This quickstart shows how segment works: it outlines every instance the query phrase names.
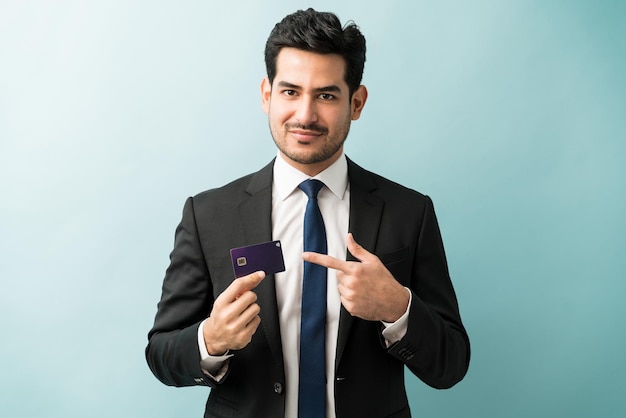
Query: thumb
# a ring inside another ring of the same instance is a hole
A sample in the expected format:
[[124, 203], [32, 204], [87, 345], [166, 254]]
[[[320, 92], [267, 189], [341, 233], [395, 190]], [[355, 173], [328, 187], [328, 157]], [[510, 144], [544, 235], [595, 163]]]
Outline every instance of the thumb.
[[236, 299], [244, 293], [255, 288], [265, 277], [265, 272], [261, 271], [257, 271], [248, 275], [240, 277], [234, 280], [229, 287], [228, 290], [232, 299]]
[[377, 259], [375, 255], [369, 252], [359, 244], [355, 240], [352, 234], [353, 233], [349, 233], [347, 239], [347, 247], [351, 254], [360, 261], [365, 263], [369, 263]]

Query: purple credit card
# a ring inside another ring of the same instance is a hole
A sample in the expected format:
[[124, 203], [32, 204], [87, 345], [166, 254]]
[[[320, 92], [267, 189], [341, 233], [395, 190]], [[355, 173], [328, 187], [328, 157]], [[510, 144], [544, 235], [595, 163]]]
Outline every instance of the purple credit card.
[[260, 270], [264, 271], [268, 275], [280, 272], [285, 271], [284, 260], [280, 241], [270, 241], [268, 242], [230, 249], [230, 251], [234, 273], [237, 278], [247, 275]]

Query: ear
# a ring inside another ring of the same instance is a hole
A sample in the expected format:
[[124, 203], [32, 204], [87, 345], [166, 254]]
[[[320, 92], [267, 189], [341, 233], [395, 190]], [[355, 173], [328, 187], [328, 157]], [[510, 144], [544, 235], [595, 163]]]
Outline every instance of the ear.
[[358, 120], [360, 117], [362, 111], [367, 100], [368, 94], [366, 87], [364, 85], [360, 85], [354, 93], [353, 93], [351, 101], [351, 120]]
[[263, 111], [267, 114], [269, 113], [269, 109], [271, 92], [271, 83], [270, 83], [268, 78], [266, 76], [262, 81], [260, 86], [262, 102], [262, 107]]

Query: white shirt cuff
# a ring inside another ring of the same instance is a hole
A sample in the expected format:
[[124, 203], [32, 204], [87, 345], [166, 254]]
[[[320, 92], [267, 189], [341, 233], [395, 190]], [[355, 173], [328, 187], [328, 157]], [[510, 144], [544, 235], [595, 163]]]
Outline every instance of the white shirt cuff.
[[212, 356], [209, 354], [204, 341], [203, 330], [203, 326], [206, 319], [200, 323], [198, 330], [198, 344], [201, 358], [200, 365], [203, 372], [218, 382], [225, 376], [227, 369], [228, 371], [229, 359], [234, 355], [229, 353], [219, 356]]
[[385, 342], [388, 347], [400, 340], [405, 336], [408, 328], [408, 320], [410, 308], [412, 300], [412, 293], [410, 289], [405, 287], [409, 294], [409, 300], [407, 308], [404, 314], [396, 321], [392, 323], [381, 321], [384, 327], [382, 334], [385, 339]]

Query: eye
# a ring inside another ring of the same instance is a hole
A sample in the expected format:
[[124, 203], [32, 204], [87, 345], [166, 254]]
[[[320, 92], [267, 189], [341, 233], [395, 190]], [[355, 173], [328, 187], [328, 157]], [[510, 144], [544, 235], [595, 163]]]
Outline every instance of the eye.
[[298, 93], [294, 90], [288, 89], [284, 90], [283, 89], [282, 94], [283, 94], [287, 96], [294, 96]]
[[329, 93], [323, 93], [318, 96], [321, 100], [327, 101], [334, 100], [335, 98], [335, 96]]

